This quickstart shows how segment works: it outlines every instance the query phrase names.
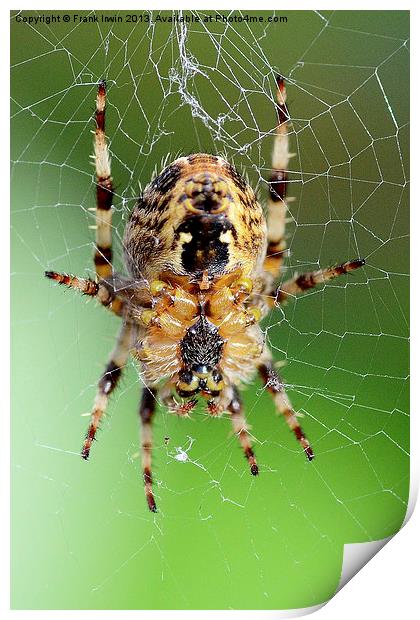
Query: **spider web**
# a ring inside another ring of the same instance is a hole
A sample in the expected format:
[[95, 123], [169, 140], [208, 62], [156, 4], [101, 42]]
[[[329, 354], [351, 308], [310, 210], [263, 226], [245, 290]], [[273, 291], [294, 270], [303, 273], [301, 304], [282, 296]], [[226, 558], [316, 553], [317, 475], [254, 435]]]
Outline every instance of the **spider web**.
[[[228, 21], [246, 12], [138, 13], [152, 18], [149, 23], [102, 23], [101, 15], [125, 17], [126, 13], [79, 12], [82, 16], [100, 18], [98, 23], [70, 23], [18, 23], [15, 17], [47, 15], [36, 11], [12, 14], [12, 121], [14, 395], [15, 564], [14, 607], [47, 608], [293, 608], [317, 604], [331, 596], [339, 580], [343, 543], [376, 540], [396, 532], [405, 516], [408, 497], [409, 453], [408, 408], [408, 15], [404, 12], [286, 12], [287, 23], [267, 23], [268, 12], [247, 14], [264, 17], [263, 23]], [[139, 473], [137, 413], [141, 382], [134, 364], [130, 364], [110, 405], [89, 465], [81, 462], [78, 451], [85, 428], [97, 381], [113, 345], [119, 322], [93, 303], [42, 281], [45, 268], [93, 276], [94, 180], [88, 156], [92, 153], [92, 117], [97, 81], [104, 77], [108, 84], [107, 131], [116, 186], [113, 248], [118, 270], [124, 226], [138, 195], [164, 157], [193, 152], [222, 153], [248, 176], [264, 201], [275, 129], [275, 74], [286, 76], [292, 125], [289, 194], [288, 254], [283, 277], [362, 256], [367, 267], [312, 291], [271, 314], [263, 325], [276, 361], [286, 363], [281, 370], [290, 397], [317, 456], [308, 464], [258, 381], [243, 392], [261, 474], [253, 481], [226, 418], [212, 420], [199, 408], [187, 422], [159, 409], [154, 427], [154, 470], [158, 515], [147, 513]], [[33, 526], [27, 531], [21, 515], [34, 506]], [[204, 22], [209, 15], [225, 15], [225, 22]], [[173, 23], [156, 22], [157, 15], [174, 16]], [[199, 18], [195, 23], [181, 23], [186, 16]]]

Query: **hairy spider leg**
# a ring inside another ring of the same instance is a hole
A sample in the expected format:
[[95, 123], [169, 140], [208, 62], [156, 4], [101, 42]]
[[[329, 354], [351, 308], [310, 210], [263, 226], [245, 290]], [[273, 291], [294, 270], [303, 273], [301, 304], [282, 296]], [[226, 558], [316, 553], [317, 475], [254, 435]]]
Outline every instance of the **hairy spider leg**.
[[296, 296], [304, 292], [339, 276], [348, 273], [365, 265], [365, 260], [360, 258], [345, 262], [339, 265], [301, 274], [297, 274], [292, 278], [283, 283], [279, 286], [275, 295], [275, 302], [278, 304], [285, 304], [292, 296]]
[[98, 427], [101, 419], [106, 410], [109, 398], [116, 386], [121, 376], [122, 370], [125, 365], [133, 343], [133, 332], [135, 329], [131, 323], [124, 323], [119, 334], [116, 345], [111, 355], [105, 370], [98, 383], [98, 387], [91, 415], [90, 422], [81, 453], [82, 458], [87, 460], [89, 457], [91, 446], [95, 438]]
[[264, 270], [270, 274], [273, 280], [279, 276], [283, 261], [284, 253], [286, 249], [285, 233], [287, 210], [287, 200], [288, 166], [290, 157], [289, 148], [290, 117], [286, 101], [287, 94], [283, 77], [277, 76], [277, 122], [276, 133], [272, 155], [272, 170], [269, 182], [269, 196], [267, 202], [267, 219], [268, 241], [266, 258], [264, 264]]
[[259, 472], [257, 462], [252, 447], [250, 435], [248, 431], [248, 426], [243, 412], [243, 408], [239, 393], [235, 386], [233, 389], [233, 397], [228, 407], [228, 411], [230, 412], [233, 430], [239, 441], [244, 453], [245, 457], [248, 461], [252, 475], [256, 476]]
[[[291, 155], [289, 150], [290, 117], [286, 101], [287, 96], [284, 78], [277, 76], [277, 110], [278, 122], [272, 157], [272, 173], [270, 179], [267, 220], [268, 228], [268, 242], [267, 253], [264, 265], [264, 270], [268, 275], [266, 283], [273, 285], [274, 281], [279, 274], [283, 263], [284, 252], [286, 248], [285, 234], [287, 210], [287, 204], [292, 198], [287, 198], [288, 166]], [[291, 296], [295, 296], [322, 283], [365, 265], [365, 260], [358, 258], [336, 266], [295, 276], [284, 283], [276, 290], [270, 290], [270, 285], [266, 289], [271, 298], [267, 303], [271, 307], [274, 302], [281, 304], [285, 303]]]
[[94, 144], [96, 176], [97, 183], [96, 188], [96, 244], [94, 258], [95, 267], [98, 278], [106, 279], [111, 277], [113, 272], [112, 261], [112, 205], [114, 192], [111, 174], [111, 168], [105, 129], [106, 89], [106, 81], [101, 81], [98, 86], [95, 117], [96, 125]]
[[141, 446], [142, 462], [144, 486], [147, 503], [150, 511], [157, 512], [157, 510], [152, 488], [152, 426], [151, 422], [156, 406], [156, 398], [157, 390], [146, 387], [143, 389], [139, 412], [141, 423]]
[[308, 459], [311, 460], [315, 457], [311, 446], [304, 433], [302, 428], [299, 423], [288, 397], [285, 391], [283, 382], [273, 365], [270, 352], [266, 351], [264, 356], [266, 361], [258, 366], [259, 372], [264, 382], [264, 386], [271, 394], [278, 412], [282, 414], [286, 422], [303, 448]]
[[79, 291], [83, 294], [97, 299], [102, 305], [110, 309], [116, 315], [121, 316], [124, 308], [125, 302], [115, 294], [109, 287], [88, 278], [82, 278], [69, 274], [60, 273], [53, 271], [46, 271], [45, 274], [46, 277], [66, 286]]

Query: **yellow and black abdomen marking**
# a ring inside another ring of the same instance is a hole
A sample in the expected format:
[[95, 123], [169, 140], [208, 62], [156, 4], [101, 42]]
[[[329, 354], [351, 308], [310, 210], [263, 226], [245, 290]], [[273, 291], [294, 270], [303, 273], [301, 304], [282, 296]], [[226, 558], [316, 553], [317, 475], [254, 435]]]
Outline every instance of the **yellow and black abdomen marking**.
[[241, 266], [245, 274], [251, 274], [261, 266], [266, 247], [266, 226], [262, 211], [253, 191], [246, 181], [230, 164], [220, 157], [206, 154], [197, 154], [180, 158], [165, 168], [146, 188], [127, 225], [124, 243], [128, 267], [133, 275], [155, 279], [161, 272], [169, 272], [178, 275], [190, 275], [196, 278], [205, 272], [213, 278], [229, 272]]
[[182, 265], [186, 272], [197, 275], [207, 271], [210, 276], [215, 276], [223, 274], [230, 258], [229, 248], [232, 242], [237, 236], [235, 226], [229, 218], [229, 208], [233, 202], [233, 197], [230, 191], [229, 182], [219, 173], [205, 169], [186, 177], [183, 187], [184, 191], [177, 200], [185, 210], [184, 220], [175, 231], [175, 245], [180, 239], [182, 248], [181, 259]]
[[226, 239], [226, 234], [229, 230], [234, 238], [236, 232], [234, 226], [226, 216], [203, 215], [188, 217], [178, 228], [175, 232], [175, 240], [183, 238], [181, 260], [182, 266], [186, 272], [197, 275], [207, 270], [210, 276], [222, 275], [229, 261], [229, 243]]

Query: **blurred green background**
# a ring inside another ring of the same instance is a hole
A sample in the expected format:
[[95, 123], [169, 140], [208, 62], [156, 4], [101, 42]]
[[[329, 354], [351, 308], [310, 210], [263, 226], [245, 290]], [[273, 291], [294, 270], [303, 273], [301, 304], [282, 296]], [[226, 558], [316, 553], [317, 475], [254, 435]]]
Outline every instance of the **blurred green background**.
[[[96, 23], [66, 23], [29, 25], [12, 19], [12, 319], [13, 323], [12, 504], [12, 608], [160, 609], [284, 609], [314, 605], [331, 597], [339, 581], [344, 543], [380, 539], [397, 531], [405, 517], [409, 480], [408, 359], [408, 123], [409, 117], [408, 12], [302, 12], [286, 12], [288, 23], [224, 24], [101, 23], [101, 12]], [[43, 270], [52, 268], [82, 275], [92, 274], [94, 188], [91, 161], [94, 100], [97, 80], [107, 78], [109, 100], [107, 121], [116, 191], [114, 248], [120, 248], [122, 231], [136, 195], [166, 154], [225, 151], [265, 195], [275, 121], [274, 103], [276, 71], [288, 77], [288, 101], [293, 124], [290, 195], [297, 197], [290, 207], [288, 274], [360, 256], [367, 258], [367, 267], [271, 314], [265, 325], [276, 360], [288, 362], [282, 371], [293, 405], [305, 418], [302, 422], [317, 455], [309, 464], [258, 382], [247, 387], [245, 399], [261, 472], [257, 480], [252, 479], [227, 419], [212, 420], [200, 409], [189, 422], [159, 410], [154, 428], [154, 468], [159, 514], [148, 513], [139, 472], [137, 411], [141, 384], [131, 363], [111, 404], [89, 464], [78, 456], [97, 382], [112, 347], [119, 321], [94, 303], [43, 280]], [[189, 454], [186, 463], [175, 459], [181, 449]], [[19, 16], [41, 16], [41, 12], [19, 12]]]

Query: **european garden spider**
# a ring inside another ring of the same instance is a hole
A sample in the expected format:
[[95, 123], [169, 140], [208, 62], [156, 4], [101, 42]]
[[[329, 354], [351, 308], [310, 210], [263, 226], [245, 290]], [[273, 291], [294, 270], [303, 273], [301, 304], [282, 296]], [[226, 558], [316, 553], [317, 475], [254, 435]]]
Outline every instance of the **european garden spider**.
[[287, 207], [287, 171], [289, 159], [289, 117], [284, 79], [277, 77], [277, 125], [274, 145], [266, 219], [254, 192], [243, 177], [223, 158], [205, 153], [181, 157], [166, 167], [146, 188], [130, 216], [124, 235], [124, 255], [129, 277], [113, 272], [111, 230], [113, 187], [105, 129], [106, 84], [99, 82], [96, 103], [95, 161], [96, 165], [96, 245], [94, 257], [96, 280], [48, 271], [47, 277], [97, 299], [103, 305], [123, 319], [117, 343], [99, 383], [81, 456], [87, 460], [100, 421], [130, 353], [138, 360], [144, 385], [140, 407], [143, 475], [148, 508], [155, 513], [156, 505], [152, 488], [152, 438], [151, 423], [158, 396], [173, 413], [187, 417], [196, 405], [198, 394], [206, 399], [209, 414], [215, 416], [228, 412], [253, 476], [259, 474], [238, 390], [240, 384], [251, 381], [257, 369], [272, 396], [278, 412], [282, 414], [310, 461], [314, 455], [285, 391], [283, 382], [275, 368], [259, 322], [271, 308], [317, 285], [362, 266], [365, 260], [356, 259], [337, 266], [296, 276], [276, 287], [286, 249], [285, 230]]

